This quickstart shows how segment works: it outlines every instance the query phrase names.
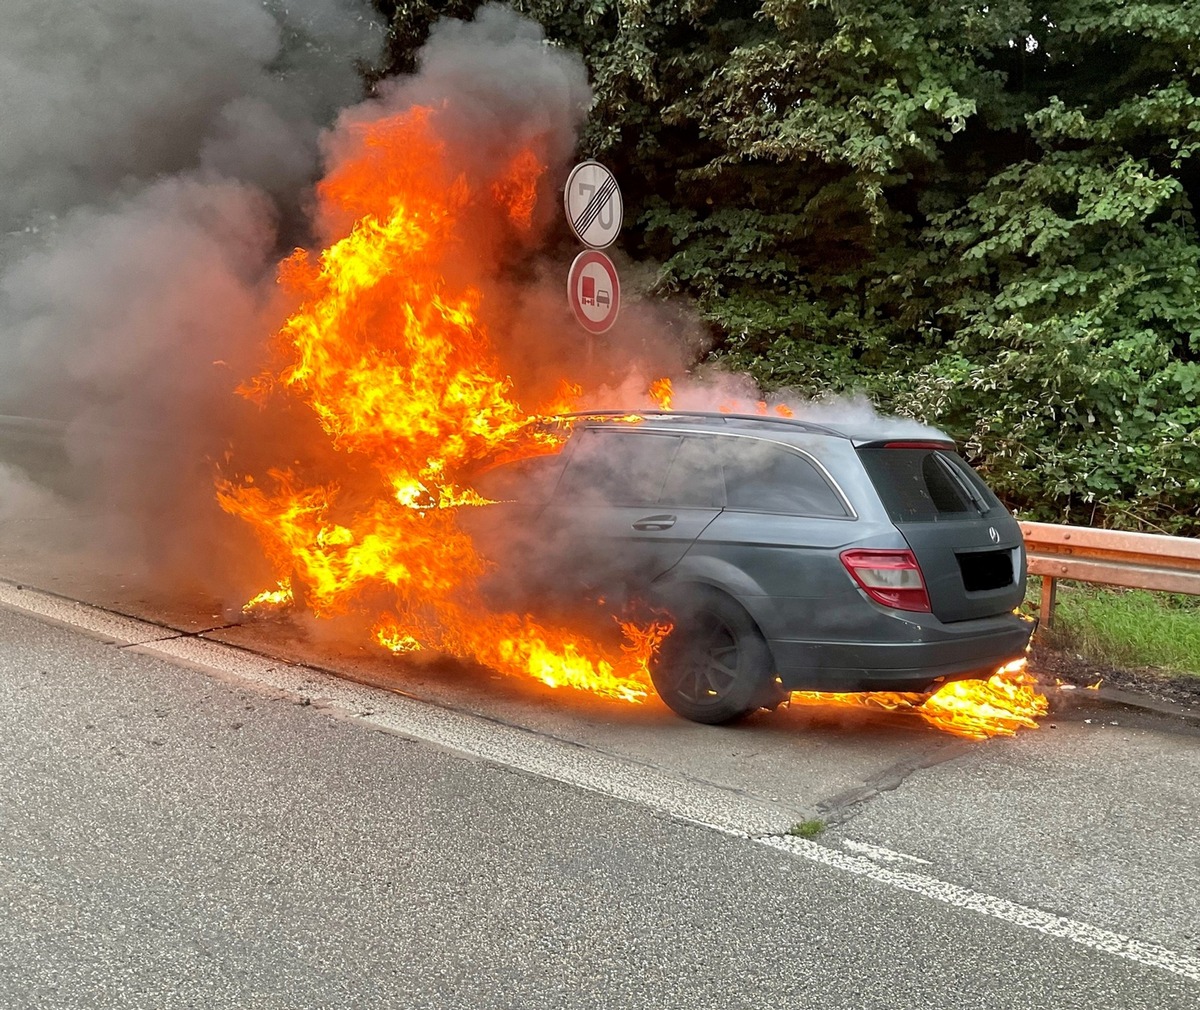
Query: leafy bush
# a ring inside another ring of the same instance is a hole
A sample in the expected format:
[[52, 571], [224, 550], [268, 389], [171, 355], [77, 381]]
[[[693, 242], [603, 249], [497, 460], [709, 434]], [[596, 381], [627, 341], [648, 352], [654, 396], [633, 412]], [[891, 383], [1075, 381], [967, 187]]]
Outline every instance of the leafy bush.
[[[920, 4], [912, 0], [691, 0], [669, 5], [626, 0], [519, 0], [513, 5], [543, 23], [553, 40], [584, 53], [596, 93], [581, 152], [607, 161], [621, 179], [627, 206], [626, 252], [658, 266], [656, 291], [692, 295], [718, 338], [716, 355], [767, 385], [810, 393], [863, 389], [889, 410], [937, 423], [960, 439], [1011, 505], [1039, 518], [1200, 533], [1200, 241], [1194, 209], [1200, 188], [1200, 6], [1153, 0], [1002, 0], [986, 4]], [[394, 17], [399, 66], [437, 12], [468, 14], [476, 2], [399, 4], [379, 1]]]

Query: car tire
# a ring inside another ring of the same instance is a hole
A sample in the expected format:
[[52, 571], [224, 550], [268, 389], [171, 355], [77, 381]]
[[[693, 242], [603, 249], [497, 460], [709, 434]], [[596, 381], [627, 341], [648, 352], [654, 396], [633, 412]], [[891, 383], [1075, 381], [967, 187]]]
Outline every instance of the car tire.
[[701, 586], [684, 597], [684, 601], [669, 607], [676, 625], [661, 646], [650, 665], [651, 679], [660, 698], [676, 713], [692, 721], [709, 724], [733, 722], [763, 707], [773, 707], [784, 698], [773, 677], [773, 660], [769, 646], [750, 615], [729, 595]]

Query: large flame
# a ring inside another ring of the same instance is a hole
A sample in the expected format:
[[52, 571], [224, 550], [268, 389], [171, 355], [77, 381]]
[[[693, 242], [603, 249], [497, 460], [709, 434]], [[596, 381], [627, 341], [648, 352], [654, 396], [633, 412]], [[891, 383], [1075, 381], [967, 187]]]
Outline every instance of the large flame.
[[[310, 461], [218, 481], [221, 507], [252, 524], [275, 570], [276, 584], [246, 604], [249, 611], [303, 604], [319, 617], [370, 610], [375, 642], [396, 653], [442, 652], [555, 687], [568, 686], [629, 702], [641, 702], [650, 692], [648, 664], [670, 625], [619, 622], [624, 644], [606, 644], [524, 614], [490, 611], [478, 585], [488, 566], [457, 521], [460, 510], [487, 503], [468, 484], [472, 465], [557, 451], [562, 436], [543, 419], [571, 409], [580, 390], [565, 383], [552, 400], [528, 411], [519, 404], [481, 316], [483, 294], [470, 280], [449, 281], [464, 251], [477, 241], [482, 221], [519, 239], [531, 231], [545, 160], [531, 147], [499, 160], [491, 178], [471, 179], [456, 171], [435, 129], [435, 112], [418, 107], [353, 128], [351, 150], [318, 188], [319, 220], [335, 237], [317, 257], [299, 249], [281, 264], [278, 280], [297, 306], [274, 337], [275, 363], [241, 390], [264, 406], [300, 402], [319, 425], [325, 445]], [[986, 736], [1030, 725], [1041, 711], [1028, 686], [1008, 670], [986, 683], [953, 684], [934, 695], [792, 695], [792, 703], [851, 704], [914, 711], [943, 730]], [[792, 416], [786, 405], [728, 403], [720, 409]], [[648, 401], [669, 409], [675, 391], [665, 378], [648, 390]]]
[[380, 610], [373, 637], [396, 653], [434, 649], [554, 686], [567, 685], [634, 702], [648, 695], [647, 661], [667, 629], [625, 625], [625, 646], [607, 649], [565, 629], [545, 627], [528, 615], [489, 612], [477, 590], [486, 565], [456, 520], [457, 509], [485, 503], [460, 476], [475, 462], [554, 451], [561, 437], [537, 423], [543, 414], [570, 408], [570, 390], [531, 413], [521, 409], [479, 317], [481, 293], [471, 286], [453, 287], [445, 278], [446, 268], [471, 239], [471, 220], [505, 221], [517, 233], [529, 230], [543, 164], [536, 151], [523, 149], [480, 185], [454, 174], [432, 124], [432, 111], [419, 107], [359, 128], [356, 156], [345, 160], [319, 187], [322, 220], [349, 224], [348, 231], [315, 258], [299, 250], [281, 264], [279, 280], [300, 304], [274, 338], [280, 366], [261, 375], [242, 392], [264, 402], [273, 395], [296, 396], [312, 410], [333, 449], [333, 469], [316, 480], [292, 469], [271, 469], [266, 482], [222, 480], [217, 493], [224, 509], [251, 522], [276, 570], [278, 585], [250, 601], [249, 608], [287, 605], [302, 591], [305, 605], [320, 617], [374, 605]]

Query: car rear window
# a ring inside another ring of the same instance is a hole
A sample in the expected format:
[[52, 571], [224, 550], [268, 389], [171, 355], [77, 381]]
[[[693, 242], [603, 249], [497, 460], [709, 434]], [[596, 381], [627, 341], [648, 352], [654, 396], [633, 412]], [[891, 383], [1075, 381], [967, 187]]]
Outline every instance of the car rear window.
[[848, 514], [845, 505], [816, 466], [803, 456], [784, 447], [771, 445], [756, 439], [727, 439], [721, 439], [727, 505], [730, 509], [771, 512], [794, 515], [844, 517]]
[[929, 522], [974, 519], [1003, 506], [964, 460], [952, 451], [938, 447], [905, 446], [901, 447], [867, 447], [859, 449], [859, 455], [888, 513], [895, 522]]

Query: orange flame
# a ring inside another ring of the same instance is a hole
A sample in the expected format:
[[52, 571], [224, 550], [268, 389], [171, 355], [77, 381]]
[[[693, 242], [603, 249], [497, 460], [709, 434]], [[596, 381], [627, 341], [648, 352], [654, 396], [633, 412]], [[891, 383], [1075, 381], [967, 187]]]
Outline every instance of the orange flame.
[[503, 175], [492, 184], [491, 191], [497, 203], [506, 208], [510, 221], [522, 231], [529, 231], [532, 226], [532, 216], [536, 205], [537, 185], [545, 169], [532, 150], [521, 150], [512, 158]]
[[664, 377], [653, 381], [650, 385], [648, 391], [649, 396], [658, 408], [664, 410], [670, 410], [673, 402], [673, 388], [670, 379]]
[[912, 714], [943, 731], [971, 739], [984, 739], [999, 735], [1011, 736], [1020, 728], [1038, 728], [1037, 720], [1048, 712], [1048, 700], [1037, 688], [1037, 682], [1025, 671], [1026, 661], [1023, 657], [1001, 668], [987, 680], [967, 680], [948, 683], [932, 694], [905, 692], [870, 692], [851, 694], [823, 692], [792, 692], [788, 704], [809, 706], [880, 709], [891, 712]]
[[628, 701], [641, 701], [649, 691], [647, 663], [664, 632], [626, 625], [626, 647], [606, 656], [604, 648], [564, 629], [544, 627], [528, 616], [489, 612], [476, 585], [488, 567], [456, 520], [456, 508], [486, 503], [462, 476], [478, 461], [554, 452], [564, 436], [538, 424], [540, 414], [569, 407], [578, 391], [565, 386], [554, 403], [531, 415], [519, 406], [479, 316], [482, 294], [472, 287], [452, 288], [443, 273], [464, 243], [471, 240], [470, 221], [483, 214], [522, 230], [529, 229], [544, 165], [533, 150], [518, 151], [493, 180], [474, 186], [451, 170], [427, 109], [416, 109], [356, 128], [357, 150], [319, 186], [322, 221], [342, 224], [345, 232], [315, 259], [300, 249], [280, 265], [279, 281], [300, 304], [274, 337], [279, 366], [257, 377], [242, 392], [265, 403], [271, 395], [296, 397], [309, 408], [327, 437], [341, 478], [310, 480], [297, 470], [271, 470], [268, 482], [220, 480], [217, 495], [223, 508], [251, 523], [276, 571], [280, 587], [253, 598], [248, 608], [286, 605], [298, 584], [308, 607], [320, 617], [366, 607], [383, 589], [390, 597], [390, 609], [376, 621], [374, 639], [393, 653], [435, 649], [554, 686], [567, 685]]

